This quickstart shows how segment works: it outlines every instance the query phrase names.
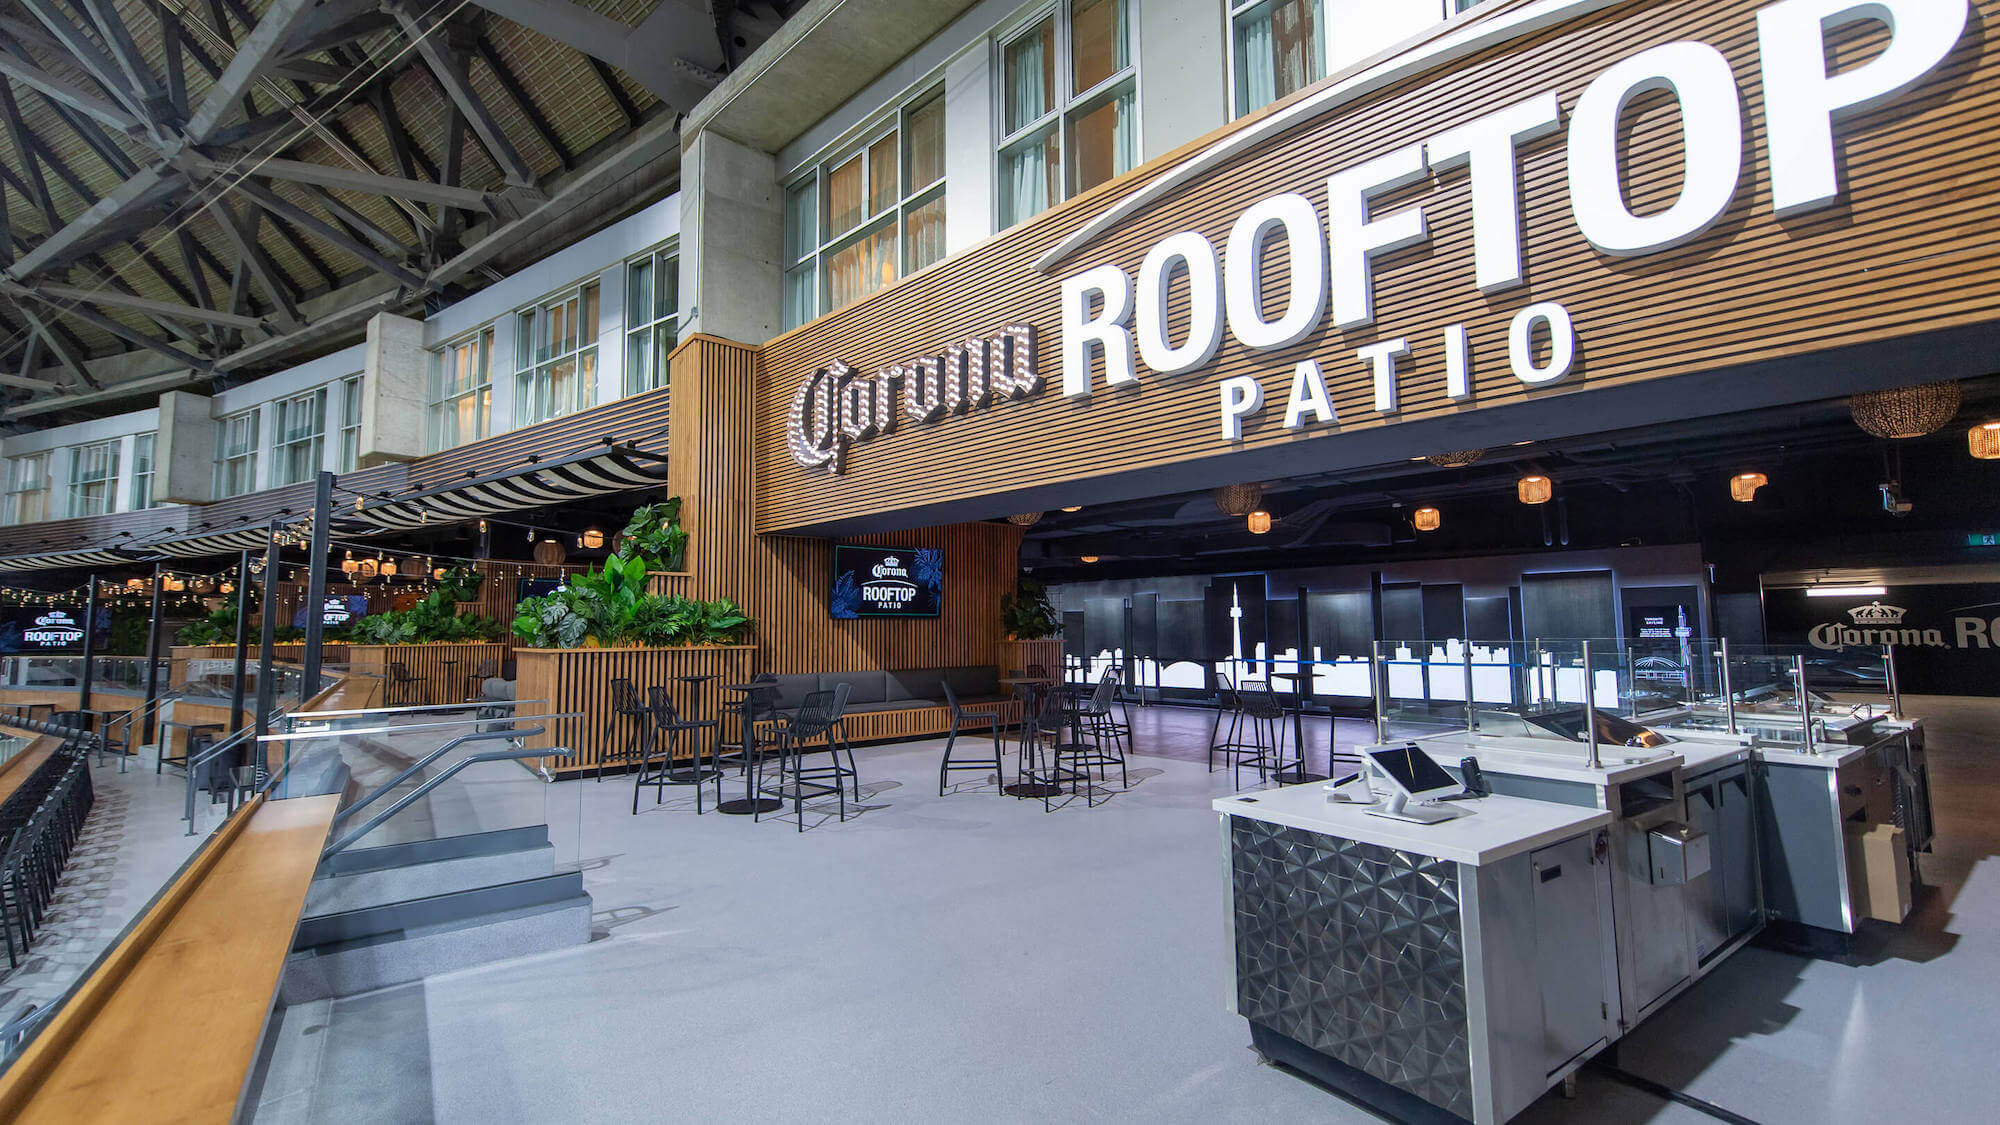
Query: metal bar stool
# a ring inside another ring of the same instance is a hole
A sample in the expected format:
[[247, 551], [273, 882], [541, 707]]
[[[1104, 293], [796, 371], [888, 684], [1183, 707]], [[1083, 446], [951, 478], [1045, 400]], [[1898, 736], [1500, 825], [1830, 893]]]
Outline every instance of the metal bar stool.
[[[777, 743], [778, 779], [775, 788], [766, 788], [763, 781], [763, 756], [755, 756], [756, 793], [793, 802], [799, 832], [803, 832], [803, 800], [832, 794], [839, 798], [839, 819], [845, 821], [846, 779], [850, 771], [840, 765], [835, 732], [850, 689], [842, 682], [832, 691], [816, 691], [809, 694], [795, 713], [780, 718]], [[830, 766], [809, 768], [802, 764], [807, 742], [825, 738], [831, 761]], [[753, 811], [753, 820], [762, 814]]]
[[[652, 747], [641, 753], [635, 779], [632, 811], [636, 816], [640, 789], [649, 784], [656, 788], [656, 806], [662, 802], [666, 785], [692, 785], [695, 792], [698, 816], [703, 813], [702, 784], [711, 779], [716, 782], [716, 802], [721, 802], [721, 770], [703, 768], [703, 735], [717, 726], [717, 721], [680, 717], [668, 686], [660, 685], [649, 688]], [[692, 734], [693, 761], [690, 767], [678, 768], [680, 736]], [[667, 742], [656, 767], [652, 761], [662, 735]]]
[[1246, 764], [1255, 765], [1260, 783], [1275, 780], [1283, 785], [1285, 770], [1293, 769], [1295, 782], [1303, 782], [1305, 778], [1303, 751], [1295, 739], [1291, 758], [1287, 759], [1284, 751], [1288, 713], [1282, 702], [1267, 686], [1262, 690], [1238, 691], [1239, 706], [1251, 741], [1229, 748], [1234, 756], [1232, 779], [1237, 788], [1241, 788], [1241, 769]]
[[[940, 681], [952, 718], [952, 722], [940, 769], [940, 796], [945, 795], [948, 772], [974, 770], [984, 771], [990, 763], [998, 785], [1005, 780], [1001, 761], [1002, 747], [1000, 732], [1002, 716], [996, 711], [967, 711], [961, 705], [949, 683]], [[954, 760], [953, 750], [960, 732], [976, 733], [983, 724], [992, 738], [992, 754], [990, 760], [983, 755], [967, 760]]]
[[602, 782], [606, 763], [619, 765], [636, 760], [643, 764], [656, 735], [649, 728], [652, 718], [645, 701], [629, 678], [619, 677], [611, 680], [609, 685], [612, 710], [618, 718], [620, 728], [612, 732], [614, 740], [619, 733], [625, 737], [613, 743], [609, 742], [599, 753], [596, 768], [596, 780]]

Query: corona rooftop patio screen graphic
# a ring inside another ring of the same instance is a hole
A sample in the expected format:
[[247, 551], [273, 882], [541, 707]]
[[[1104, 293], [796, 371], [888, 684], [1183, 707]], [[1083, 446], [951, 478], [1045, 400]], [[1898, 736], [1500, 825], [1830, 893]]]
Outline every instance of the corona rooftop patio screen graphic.
[[1809, 598], [1801, 588], [1765, 591], [1766, 634], [1773, 643], [1805, 644], [1811, 654], [1809, 676], [1816, 690], [1839, 691], [1844, 681], [1859, 691], [1880, 691], [1882, 646], [1893, 649], [1900, 690], [1912, 693], [2000, 695], [2000, 586], [1989, 584], [1892, 586], [1883, 595], [1847, 598]]
[[867, 617], [936, 617], [941, 613], [943, 580], [943, 551], [931, 548], [924, 549], [838, 546], [834, 548], [833, 586], [830, 598], [830, 614], [837, 619], [855, 619]]
[[[0, 654], [18, 655], [79, 653], [83, 652], [83, 611], [44, 607], [8, 607], [0, 611]], [[100, 609], [96, 638], [101, 646], [109, 640], [109, 609]]]

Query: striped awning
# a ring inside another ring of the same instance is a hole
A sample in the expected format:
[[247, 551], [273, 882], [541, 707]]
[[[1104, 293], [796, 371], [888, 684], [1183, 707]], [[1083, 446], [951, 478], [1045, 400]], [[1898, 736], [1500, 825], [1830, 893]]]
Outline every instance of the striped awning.
[[570, 502], [608, 494], [657, 487], [667, 483], [666, 457], [626, 447], [614, 447], [556, 461], [531, 463], [493, 475], [457, 482], [407, 496], [366, 502], [351, 518], [379, 528], [412, 529], [435, 523], [450, 523]]
[[0, 569], [21, 571], [100, 566], [122, 566], [135, 561], [135, 556], [111, 550], [94, 549], [86, 550], [0, 557]]
[[228, 530], [223, 530], [146, 543], [139, 546], [144, 550], [174, 558], [189, 558], [234, 553], [245, 549], [260, 552], [265, 550], [270, 540], [270, 528], [265, 523]]

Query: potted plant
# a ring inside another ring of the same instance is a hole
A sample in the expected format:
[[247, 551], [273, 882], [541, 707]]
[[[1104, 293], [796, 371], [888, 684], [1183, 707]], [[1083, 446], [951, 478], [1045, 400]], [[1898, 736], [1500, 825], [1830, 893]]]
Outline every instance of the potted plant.
[[1018, 584], [1016, 592], [1002, 595], [1001, 606], [1003, 626], [1010, 640], [1037, 640], [1060, 636], [1063, 631], [1063, 624], [1059, 614], [1048, 600], [1046, 586], [1032, 579], [1022, 578]]
[[618, 555], [623, 558], [638, 558], [650, 560], [657, 568], [678, 572], [685, 568], [688, 537], [680, 522], [681, 497], [670, 497], [659, 502], [641, 507], [634, 512], [619, 540]]

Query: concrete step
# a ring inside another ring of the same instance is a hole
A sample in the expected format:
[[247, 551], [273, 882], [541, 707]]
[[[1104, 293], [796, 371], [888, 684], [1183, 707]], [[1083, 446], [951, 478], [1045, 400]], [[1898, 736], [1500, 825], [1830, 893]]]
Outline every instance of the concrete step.
[[589, 940], [592, 904], [576, 872], [304, 919], [279, 990], [280, 1003], [287, 1005], [345, 996], [419, 980], [440, 973], [582, 944]]
[[546, 826], [535, 825], [464, 836], [342, 851], [326, 862], [309, 890], [304, 917], [313, 918], [533, 879], [555, 873], [555, 850], [548, 840]]

